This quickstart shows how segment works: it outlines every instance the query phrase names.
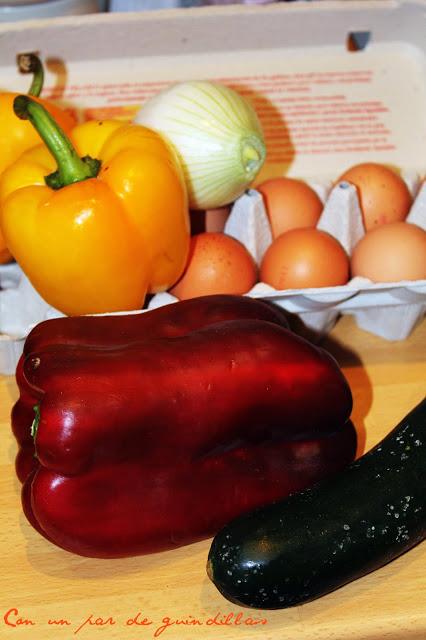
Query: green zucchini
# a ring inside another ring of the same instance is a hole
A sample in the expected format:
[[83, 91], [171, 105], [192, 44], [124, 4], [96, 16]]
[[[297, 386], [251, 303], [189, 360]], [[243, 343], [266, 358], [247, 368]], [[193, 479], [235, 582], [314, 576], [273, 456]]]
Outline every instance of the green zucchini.
[[425, 538], [426, 526], [425, 502], [426, 490], [426, 398], [376, 446], [342, 471], [310, 488], [294, 494], [285, 499], [257, 509], [230, 522], [213, 539], [208, 558], [207, 574], [224, 597], [239, 605], [264, 609], [281, 609], [311, 601], [379, 568], [410, 549]]

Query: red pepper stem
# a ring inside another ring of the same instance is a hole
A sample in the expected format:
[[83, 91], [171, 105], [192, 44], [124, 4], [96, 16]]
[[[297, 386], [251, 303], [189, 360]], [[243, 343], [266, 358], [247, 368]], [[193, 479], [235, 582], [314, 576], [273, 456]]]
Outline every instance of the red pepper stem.
[[28, 92], [29, 96], [39, 97], [43, 88], [44, 80], [44, 69], [40, 59], [35, 53], [22, 53], [17, 55], [17, 62], [18, 68], [21, 73], [32, 73], [33, 75], [32, 83]]
[[45, 178], [46, 184], [53, 189], [58, 189], [76, 182], [96, 177], [100, 168], [100, 161], [88, 157], [80, 158], [69, 139], [44, 106], [25, 95], [20, 95], [15, 98], [13, 107], [16, 115], [20, 118], [31, 122], [57, 163], [58, 170]]
[[37, 432], [40, 420], [40, 405], [38, 404], [33, 407], [33, 409], [35, 414], [31, 427], [31, 436], [35, 442], [35, 439]]

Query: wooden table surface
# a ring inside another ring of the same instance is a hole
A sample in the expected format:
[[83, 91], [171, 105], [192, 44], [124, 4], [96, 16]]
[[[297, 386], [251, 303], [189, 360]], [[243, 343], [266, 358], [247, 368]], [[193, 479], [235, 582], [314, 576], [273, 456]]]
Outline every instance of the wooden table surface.
[[[113, 561], [82, 558], [63, 551], [44, 540], [27, 523], [20, 509], [20, 487], [14, 475], [15, 444], [10, 432], [9, 419], [10, 410], [18, 395], [13, 377], [0, 377], [0, 425], [2, 446], [0, 450], [0, 498], [1, 504], [0, 551], [1, 555], [0, 638], [46, 640], [75, 638], [135, 640], [160, 637], [169, 640], [200, 640], [217, 638], [223, 640], [426, 640], [426, 556], [424, 543], [382, 569], [314, 602], [288, 610], [264, 612], [240, 608], [226, 601], [215, 589], [206, 576], [205, 568], [209, 540], [173, 551], [154, 555]], [[380, 439], [424, 396], [426, 385], [426, 322], [422, 323], [405, 342], [390, 343], [359, 330], [348, 315], [340, 320], [325, 343], [341, 364], [352, 389], [354, 400], [353, 418], [359, 434], [361, 446], [369, 448]]]

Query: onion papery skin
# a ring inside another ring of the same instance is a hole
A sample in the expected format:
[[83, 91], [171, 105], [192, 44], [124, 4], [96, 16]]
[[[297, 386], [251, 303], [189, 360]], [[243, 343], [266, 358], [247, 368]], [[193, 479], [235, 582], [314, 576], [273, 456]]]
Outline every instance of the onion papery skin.
[[233, 202], [250, 186], [264, 164], [266, 151], [262, 128], [254, 108], [246, 99], [235, 91], [219, 83], [204, 81], [189, 81], [175, 84], [149, 99], [136, 115], [135, 122], [145, 125], [161, 134], [172, 144], [178, 155], [184, 172], [188, 193], [190, 209], [201, 210], [221, 207]]

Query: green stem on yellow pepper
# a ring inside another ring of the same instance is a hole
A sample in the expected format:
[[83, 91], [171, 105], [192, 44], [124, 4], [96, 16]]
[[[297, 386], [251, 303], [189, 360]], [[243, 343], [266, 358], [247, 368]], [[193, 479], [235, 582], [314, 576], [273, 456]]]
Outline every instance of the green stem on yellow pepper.
[[20, 95], [15, 98], [13, 107], [16, 115], [20, 118], [31, 122], [57, 163], [58, 169], [53, 173], [45, 177], [46, 185], [53, 189], [59, 189], [70, 184], [87, 179], [96, 177], [100, 169], [100, 161], [87, 156], [80, 158], [69, 139], [44, 106], [25, 95]]
[[18, 68], [21, 73], [32, 73], [33, 75], [32, 83], [28, 92], [29, 96], [39, 97], [43, 88], [44, 80], [44, 70], [40, 58], [34, 53], [21, 53], [16, 56]]

